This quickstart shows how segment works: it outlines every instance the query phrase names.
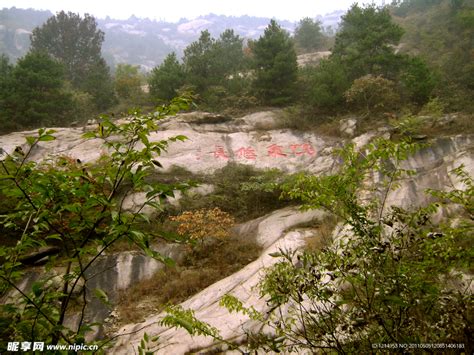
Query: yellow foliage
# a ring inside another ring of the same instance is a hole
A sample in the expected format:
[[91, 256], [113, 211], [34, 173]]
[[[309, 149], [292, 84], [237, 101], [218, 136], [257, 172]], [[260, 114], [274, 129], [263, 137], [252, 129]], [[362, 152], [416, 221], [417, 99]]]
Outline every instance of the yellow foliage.
[[188, 236], [192, 239], [197, 240], [201, 240], [205, 238], [225, 238], [229, 236], [229, 229], [234, 225], [235, 221], [231, 215], [217, 208], [213, 209], [203, 209], [192, 211], [187, 211], [177, 216], [170, 217], [171, 222], [172, 221], [178, 222], [179, 225], [177, 231], [180, 236]]

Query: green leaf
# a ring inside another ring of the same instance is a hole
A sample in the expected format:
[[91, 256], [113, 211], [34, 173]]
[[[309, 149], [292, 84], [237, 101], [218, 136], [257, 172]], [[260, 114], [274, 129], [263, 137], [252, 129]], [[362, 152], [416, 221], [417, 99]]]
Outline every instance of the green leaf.
[[95, 291], [94, 292], [95, 296], [105, 304], [110, 304], [107, 294], [101, 289], [97, 288], [93, 290]]
[[87, 139], [91, 139], [96, 138], [96, 133], [92, 131], [91, 132], [87, 132], [82, 135], [82, 138]]
[[183, 142], [187, 140], [188, 138], [186, 136], [182, 135], [176, 135], [178, 136], [171, 137], [170, 140], [174, 142], [180, 140], [178, 141], [183, 141]]
[[43, 290], [43, 289], [42, 285], [36, 282], [34, 284], [33, 282], [32, 288], [33, 294], [36, 296], [34, 297], [38, 297], [42, 294]]
[[52, 239], [61, 241], [63, 240], [61, 236], [58, 234], [52, 234], [50, 235], [49, 235], [45, 238], [48, 239]]
[[40, 136], [38, 140], [41, 141], [52, 141], [56, 139], [57, 138], [51, 135], [42, 135], [44, 136]]

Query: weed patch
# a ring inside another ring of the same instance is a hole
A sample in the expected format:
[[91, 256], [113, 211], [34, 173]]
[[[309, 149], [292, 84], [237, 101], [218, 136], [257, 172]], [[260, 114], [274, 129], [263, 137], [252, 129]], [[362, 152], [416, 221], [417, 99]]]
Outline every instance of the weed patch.
[[261, 247], [253, 240], [244, 240], [235, 236], [224, 240], [210, 240], [205, 243], [187, 251], [182, 261], [173, 267], [167, 267], [155, 274], [152, 278], [139, 283], [119, 296], [118, 312], [120, 316], [120, 322], [123, 324], [143, 321], [145, 317], [151, 313], [159, 312], [164, 309], [166, 305], [180, 303], [212, 284], [236, 272], [252, 261], [258, 258], [261, 252]]

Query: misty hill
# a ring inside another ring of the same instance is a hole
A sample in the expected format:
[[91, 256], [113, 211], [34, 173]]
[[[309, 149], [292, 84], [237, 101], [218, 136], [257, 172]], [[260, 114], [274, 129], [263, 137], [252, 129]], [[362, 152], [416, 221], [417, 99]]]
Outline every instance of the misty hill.
[[[108, 17], [104, 19], [97, 19], [99, 28], [105, 32], [105, 40], [102, 48], [104, 57], [112, 67], [119, 63], [127, 63], [141, 66], [146, 70], [150, 70], [155, 66], [161, 63], [168, 53], [176, 50], [179, 58], [186, 46], [197, 39], [202, 30], [208, 29], [215, 38], [226, 29], [231, 28], [242, 37], [252, 39], [258, 38], [263, 32], [271, 18], [245, 16], [235, 17], [210, 14], [193, 19], [181, 19], [176, 23], [139, 18], [132, 16], [126, 20], [117, 20]], [[42, 11], [31, 9], [26, 10], [14, 8], [0, 10], [0, 54], [6, 54], [13, 61], [26, 54], [30, 43], [29, 36], [32, 30], [46, 21], [53, 13], [49, 11]], [[324, 27], [336, 28], [340, 18], [345, 11], [338, 11], [327, 15], [316, 17], [322, 22]], [[277, 20], [281, 26], [291, 33], [297, 27], [295, 22]]]

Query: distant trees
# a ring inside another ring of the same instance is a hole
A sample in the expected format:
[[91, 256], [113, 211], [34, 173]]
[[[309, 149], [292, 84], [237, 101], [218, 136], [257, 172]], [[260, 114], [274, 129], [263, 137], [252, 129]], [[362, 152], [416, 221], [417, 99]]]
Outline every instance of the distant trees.
[[80, 86], [84, 78], [95, 63], [101, 59], [101, 47], [104, 40], [104, 32], [98, 29], [95, 18], [87, 14], [83, 18], [78, 14], [61, 12], [49, 18], [46, 23], [41, 26], [34, 29], [31, 36], [31, 51], [44, 51], [59, 61], [64, 65], [66, 77], [74, 86]]
[[297, 47], [300, 51], [305, 52], [311, 52], [319, 50], [325, 45], [326, 39], [322, 31], [321, 26], [321, 22], [312, 20], [312, 19], [307, 17], [300, 20], [295, 30], [294, 39]]
[[136, 98], [141, 92], [141, 78], [139, 70], [139, 66], [135, 66], [128, 64], [124, 64], [122, 63], [117, 65], [115, 73], [115, 90], [119, 98], [126, 100]]
[[[394, 51], [403, 33], [403, 29], [393, 21], [388, 8], [379, 8], [373, 5], [361, 7], [356, 4], [343, 16], [340, 29], [335, 38], [335, 43], [331, 56], [320, 63], [319, 67], [313, 69], [306, 82], [311, 84], [305, 97], [315, 108], [326, 110], [335, 110], [345, 106], [346, 101], [357, 106], [356, 102], [365, 101], [367, 105], [365, 109], [369, 113], [374, 111], [375, 106], [382, 107], [380, 103], [374, 105], [369, 101], [383, 97], [384, 107], [390, 107], [387, 101], [387, 93], [395, 90], [393, 98], [401, 96], [407, 101], [420, 105], [427, 102], [435, 84], [435, 78], [426, 64], [421, 58], [398, 54]], [[368, 94], [370, 90], [377, 90], [370, 93], [370, 98], [363, 99], [364, 93]], [[383, 80], [390, 80], [390, 89], [386, 91], [388, 82]], [[345, 95], [344, 94], [352, 85], [352, 89]]]
[[288, 33], [281, 28], [276, 21], [271, 20], [262, 37], [255, 41], [251, 47], [253, 55], [253, 68], [255, 71], [254, 87], [259, 98], [265, 103], [277, 105], [287, 103], [291, 100], [294, 95], [295, 85], [297, 77], [297, 67], [296, 54], [293, 43]]
[[183, 61], [186, 74], [186, 81], [195, 87], [196, 91], [200, 93], [204, 92], [207, 88], [215, 75], [212, 71], [212, 68], [215, 62], [215, 57], [213, 51], [215, 40], [207, 30], [201, 32], [201, 34], [198, 40], [185, 47]]
[[104, 109], [114, 103], [113, 86], [108, 68], [101, 54], [101, 47], [104, 40], [104, 33], [98, 29], [95, 18], [87, 14], [83, 18], [78, 14], [61, 12], [50, 18], [43, 26], [34, 29], [31, 36], [31, 51], [41, 51], [47, 53], [64, 65], [65, 77], [72, 85], [74, 89], [87, 92], [93, 96], [97, 109]]
[[199, 39], [188, 46], [184, 51], [183, 63], [186, 76], [186, 82], [195, 87], [198, 93], [203, 94], [212, 86], [222, 86], [226, 90], [228, 81], [232, 79], [232, 76], [243, 69], [244, 65], [243, 39], [239, 36], [234, 34], [233, 30], [228, 29], [223, 32], [218, 39], [213, 38], [208, 31], [202, 31]]
[[403, 40], [403, 51], [408, 53], [415, 52], [422, 56], [429, 68], [435, 68], [438, 74], [434, 92], [441, 97], [451, 110], [463, 110], [468, 109], [474, 112], [474, 62], [472, 58], [474, 47], [473, 37], [474, 21], [474, 14], [472, 1], [448, 0], [404, 0], [390, 8], [397, 20], [406, 30]]
[[379, 8], [374, 5], [363, 7], [354, 4], [349, 11], [343, 16], [340, 29], [336, 36], [332, 56], [339, 59], [349, 70], [349, 74], [352, 80], [367, 74], [383, 75], [388, 78], [393, 78], [397, 71], [398, 59], [395, 53], [395, 47], [399, 42], [403, 33], [403, 29], [393, 21], [387, 8]]
[[420, 105], [426, 103], [429, 99], [431, 94], [437, 83], [437, 78], [424, 60], [418, 57], [403, 56], [403, 68], [401, 69], [400, 82], [402, 87], [403, 95], [407, 97], [407, 99]]
[[11, 65], [7, 56], [2, 54], [0, 57], [0, 107], [5, 107], [5, 99], [8, 93], [11, 91], [10, 86], [10, 82], [12, 77], [13, 65]]
[[169, 54], [161, 65], [154, 68], [149, 79], [150, 89], [150, 94], [153, 99], [169, 100], [176, 95], [178, 89], [186, 87], [199, 95], [200, 101], [210, 109], [219, 109], [225, 107], [228, 102], [234, 101], [236, 95], [244, 98], [246, 86], [242, 83], [243, 79], [243, 72], [248, 67], [246, 58], [243, 49], [243, 38], [235, 34], [233, 30], [227, 29], [215, 40], [207, 30], [201, 32], [199, 39], [186, 47], [184, 51], [183, 64], [179, 63], [175, 53]]
[[311, 107], [321, 109], [327, 111], [331, 111], [339, 109], [343, 106], [345, 101], [344, 96], [344, 92], [350, 87], [351, 83], [348, 76], [347, 68], [343, 65], [339, 59], [330, 57], [321, 61], [318, 67], [305, 69], [306, 74], [304, 92], [303, 98]]
[[64, 85], [64, 71], [62, 65], [44, 53], [32, 52], [19, 60], [15, 67], [9, 65], [5, 58], [1, 58], [0, 99], [2, 107], [0, 114], [0, 120], [4, 130], [15, 129], [22, 127], [35, 127], [43, 125], [63, 124], [68, 121], [72, 121], [70, 117], [74, 106], [71, 94], [66, 91]]
[[169, 101], [177, 95], [177, 90], [184, 84], [185, 76], [184, 69], [178, 60], [175, 52], [172, 52], [167, 56], [162, 64], [153, 69], [149, 78], [150, 95], [155, 99], [167, 100]]
[[201, 101], [211, 109], [222, 109], [228, 107], [244, 108], [255, 104], [258, 97], [262, 103], [279, 105], [290, 102], [294, 95], [297, 72], [296, 54], [293, 42], [288, 33], [281, 28], [275, 21], [271, 21], [263, 36], [256, 41], [249, 41], [248, 46], [244, 48], [244, 40], [229, 29], [224, 31], [217, 39], [212, 37], [208, 30], [202, 31], [198, 40], [190, 44], [184, 51], [183, 64], [179, 63], [174, 53], [168, 56], [162, 64], [154, 69], [149, 80], [151, 97], [155, 99], [164, 99], [168, 100], [176, 94], [176, 90], [183, 86], [190, 88], [199, 96]]
[[243, 38], [235, 34], [232, 29], [228, 29], [223, 32], [215, 42], [212, 50], [215, 61], [215, 73], [217, 77], [228, 80], [230, 75], [234, 75], [240, 71], [245, 67], [245, 59], [243, 49]]

